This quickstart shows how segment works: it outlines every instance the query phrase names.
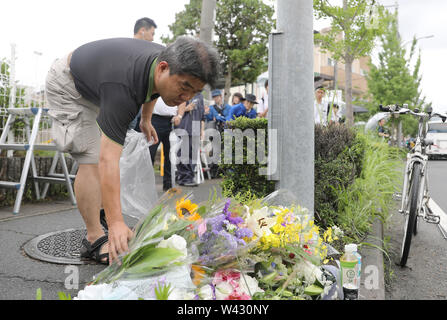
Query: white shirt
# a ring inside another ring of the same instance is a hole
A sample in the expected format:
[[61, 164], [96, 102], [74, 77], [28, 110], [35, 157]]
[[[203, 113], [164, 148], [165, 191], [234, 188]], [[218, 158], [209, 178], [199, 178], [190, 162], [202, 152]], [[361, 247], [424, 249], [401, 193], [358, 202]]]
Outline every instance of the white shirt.
[[156, 114], [162, 116], [176, 116], [177, 114], [177, 106], [173, 107], [171, 107], [165, 104], [161, 97], [159, 97], [156, 102], [154, 107], [153, 114]]
[[257, 113], [261, 113], [266, 112], [264, 111], [268, 109], [268, 93], [265, 91], [264, 90], [262, 97], [259, 101], [259, 104], [257, 106]]
[[314, 108], [315, 124], [321, 124], [326, 125], [327, 123], [327, 104], [325, 100], [323, 98], [321, 103], [319, 103], [315, 100], [314, 104]]

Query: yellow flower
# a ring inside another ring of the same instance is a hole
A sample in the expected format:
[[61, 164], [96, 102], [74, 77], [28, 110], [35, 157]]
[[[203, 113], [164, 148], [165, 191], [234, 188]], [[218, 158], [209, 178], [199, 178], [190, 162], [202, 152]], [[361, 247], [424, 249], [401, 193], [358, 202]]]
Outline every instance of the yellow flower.
[[182, 219], [186, 219], [191, 221], [195, 221], [200, 219], [202, 217], [196, 212], [198, 208], [198, 205], [193, 203], [189, 200], [190, 199], [186, 200], [183, 198], [179, 201], [177, 201], [176, 206], [177, 215]]
[[191, 265], [191, 269], [193, 274], [193, 278], [192, 280], [194, 284], [194, 285], [198, 286], [201, 282], [202, 280], [205, 276], [205, 271], [201, 266], [197, 265]]

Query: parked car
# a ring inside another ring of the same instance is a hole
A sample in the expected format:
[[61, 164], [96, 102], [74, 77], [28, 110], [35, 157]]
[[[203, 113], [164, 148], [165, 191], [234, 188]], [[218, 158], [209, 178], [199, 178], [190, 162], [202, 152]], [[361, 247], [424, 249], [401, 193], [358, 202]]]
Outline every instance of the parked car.
[[438, 117], [434, 117], [429, 121], [428, 125], [428, 129], [426, 138], [431, 140], [435, 143], [427, 149], [427, 154], [430, 160], [431, 159], [447, 158], [447, 122], [445, 123]]

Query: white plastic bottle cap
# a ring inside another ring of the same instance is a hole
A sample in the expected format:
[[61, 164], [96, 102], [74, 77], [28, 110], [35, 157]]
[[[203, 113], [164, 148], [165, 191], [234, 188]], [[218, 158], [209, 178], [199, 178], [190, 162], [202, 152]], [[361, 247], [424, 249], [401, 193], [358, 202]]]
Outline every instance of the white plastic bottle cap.
[[345, 245], [345, 252], [357, 252], [357, 245], [355, 244], [349, 244]]

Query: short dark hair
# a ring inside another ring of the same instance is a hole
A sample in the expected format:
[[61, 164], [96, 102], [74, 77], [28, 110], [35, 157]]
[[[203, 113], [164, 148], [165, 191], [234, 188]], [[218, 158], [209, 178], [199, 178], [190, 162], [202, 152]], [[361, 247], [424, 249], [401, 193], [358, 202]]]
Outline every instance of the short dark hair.
[[175, 74], [180, 75], [190, 75], [195, 77], [208, 84], [212, 87], [214, 87], [219, 76], [219, 55], [215, 49], [199, 39], [186, 36], [182, 36], [160, 53], [158, 58], [158, 62], [165, 61], [168, 63], [171, 75]]
[[153, 20], [149, 18], [145, 17], [142, 18], [137, 20], [134, 27], [134, 35], [138, 33], [138, 32], [142, 27], [146, 29], [150, 29], [152, 27], [157, 28], [157, 26]]
[[236, 97], [237, 97], [241, 100], [244, 100], [243, 95], [239, 92], [237, 92], [233, 94], [233, 98]]
[[264, 84], [264, 87], [267, 88], [268, 86], [268, 79], [267, 79]]

